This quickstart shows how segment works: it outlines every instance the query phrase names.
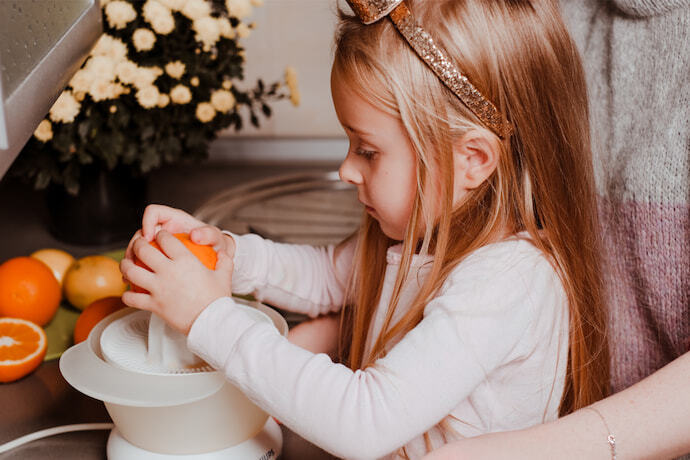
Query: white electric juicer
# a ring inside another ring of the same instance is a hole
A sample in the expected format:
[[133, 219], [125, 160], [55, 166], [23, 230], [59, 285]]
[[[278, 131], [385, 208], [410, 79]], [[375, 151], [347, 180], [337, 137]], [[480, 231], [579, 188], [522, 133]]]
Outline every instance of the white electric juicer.
[[[269, 460], [279, 456], [282, 448], [282, 433], [276, 422], [248, 399], [218, 372], [187, 350], [184, 336], [171, 329], [158, 317], [147, 312], [128, 308], [111, 314], [96, 325], [87, 340], [68, 349], [60, 359], [60, 370], [67, 382], [81, 392], [103, 402], [115, 425], [108, 439], [107, 456], [109, 460], [161, 460], [178, 458], [188, 460]], [[260, 303], [236, 299], [236, 303], [259, 321], [273, 324], [285, 336], [289, 327], [283, 317], [274, 310]]]

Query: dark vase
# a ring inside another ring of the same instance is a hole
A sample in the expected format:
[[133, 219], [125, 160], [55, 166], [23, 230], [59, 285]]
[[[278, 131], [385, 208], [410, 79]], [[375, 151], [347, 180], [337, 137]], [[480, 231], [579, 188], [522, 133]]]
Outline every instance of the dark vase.
[[117, 168], [110, 171], [103, 168], [94, 167], [83, 171], [78, 196], [70, 195], [62, 186], [51, 186], [46, 190], [47, 222], [50, 233], [56, 238], [67, 243], [82, 245], [104, 245], [121, 242], [126, 243], [141, 225], [141, 218], [146, 205], [147, 177], [133, 176], [128, 170]]

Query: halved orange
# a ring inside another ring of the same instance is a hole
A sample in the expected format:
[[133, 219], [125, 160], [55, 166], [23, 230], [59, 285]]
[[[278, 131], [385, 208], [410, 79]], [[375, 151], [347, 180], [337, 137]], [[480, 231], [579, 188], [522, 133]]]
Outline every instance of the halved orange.
[[0, 382], [6, 383], [20, 379], [35, 370], [42, 362], [47, 350], [47, 338], [44, 330], [36, 324], [30, 321], [18, 318], [2, 317], [0, 321]]

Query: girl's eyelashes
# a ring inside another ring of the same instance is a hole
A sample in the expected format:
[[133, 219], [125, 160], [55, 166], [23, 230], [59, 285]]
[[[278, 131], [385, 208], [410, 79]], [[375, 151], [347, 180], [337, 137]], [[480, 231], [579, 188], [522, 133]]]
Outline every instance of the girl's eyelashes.
[[371, 150], [367, 150], [360, 148], [359, 148], [355, 150], [356, 154], [368, 160], [372, 159], [376, 154], [378, 152]]

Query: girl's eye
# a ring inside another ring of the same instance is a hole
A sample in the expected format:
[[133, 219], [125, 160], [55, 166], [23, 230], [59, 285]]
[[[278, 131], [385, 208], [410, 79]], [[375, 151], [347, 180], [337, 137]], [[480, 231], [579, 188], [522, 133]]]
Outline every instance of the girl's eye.
[[356, 149], [356, 154], [368, 160], [372, 159], [375, 155], [377, 153], [376, 151], [360, 149]]

